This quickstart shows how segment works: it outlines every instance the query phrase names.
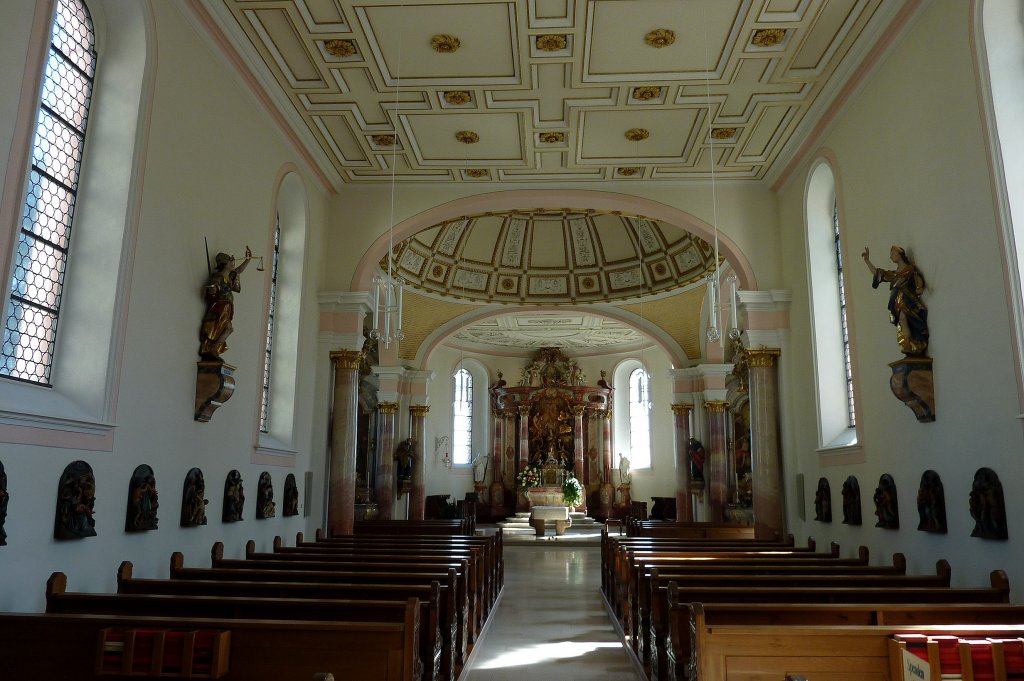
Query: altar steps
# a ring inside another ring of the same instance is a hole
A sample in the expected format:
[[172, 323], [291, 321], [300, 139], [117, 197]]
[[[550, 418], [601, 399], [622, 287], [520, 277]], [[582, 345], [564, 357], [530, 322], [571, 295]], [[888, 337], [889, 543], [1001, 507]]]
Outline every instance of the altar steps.
[[530, 512], [519, 512], [501, 521], [497, 522], [495, 526], [502, 529], [505, 540], [518, 543], [549, 540], [561, 543], [568, 541], [581, 541], [599, 543], [602, 524], [580, 512], [571, 512], [572, 527], [567, 528], [564, 535], [556, 537], [554, 520], [545, 522], [546, 532], [545, 537], [536, 537], [535, 531], [529, 524]]

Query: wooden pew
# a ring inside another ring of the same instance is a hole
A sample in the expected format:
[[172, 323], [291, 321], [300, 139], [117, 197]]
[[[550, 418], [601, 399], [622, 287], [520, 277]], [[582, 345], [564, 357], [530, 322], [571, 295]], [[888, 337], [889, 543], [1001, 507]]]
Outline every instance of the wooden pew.
[[280, 681], [311, 678], [325, 670], [336, 671], [339, 678], [356, 678], [367, 681], [416, 681], [418, 608], [410, 604], [405, 621], [398, 623], [327, 622], [201, 618], [166, 618], [147, 616], [70, 615], [0, 613], [0, 653], [4, 677], [14, 680], [78, 681], [112, 678], [95, 674], [101, 632], [138, 630], [218, 631], [229, 633], [228, 669], [221, 681]]
[[54, 572], [46, 584], [46, 612], [50, 614], [91, 614], [252, 620], [345, 621], [392, 624], [405, 622], [410, 608], [417, 610], [416, 655], [413, 664], [416, 669], [426, 668], [425, 681], [439, 680], [442, 651], [439, 624], [439, 593], [436, 589], [428, 602], [409, 597], [404, 601], [343, 600], [290, 598], [268, 598], [225, 596], [66, 592], [67, 578], [62, 572]]
[[440, 520], [363, 520], [354, 522], [353, 534], [357, 536], [361, 534], [405, 534], [428, 535], [432, 534], [449, 535], [473, 535], [473, 528], [469, 519]]
[[[405, 601], [411, 597], [427, 603], [437, 602], [441, 650], [439, 677], [442, 681], [453, 681], [461, 665], [457, 663], [456, 650], [457, 632], [455, 571], [451, 569], [447, 583], [433, 582], [429, 585], [378, 584], [325, 582], [249, 581], [168, 579], [147, 579], [133, 577], [133, 563], [124, 560], [117, 571], [117, 592], [121, 594], [160, 594], [169, 596], [186, 595], [272, 598], [310, 598], [338, 600], [366, 600]], [[182, 564], [182, 554], [176, 553], [171, 563]]]

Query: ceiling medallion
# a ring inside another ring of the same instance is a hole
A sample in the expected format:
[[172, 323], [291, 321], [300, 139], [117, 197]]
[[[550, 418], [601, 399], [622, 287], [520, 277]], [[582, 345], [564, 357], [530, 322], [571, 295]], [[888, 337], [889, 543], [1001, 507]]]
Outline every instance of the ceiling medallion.
[[379, 135], [373, 135], [371, 138], [374, 144], [378, 146], [393, 146], [396, 142], [396, 136], [389, 134], [381, 134]]
[[454, 105], [460, 105], [468, 103], [471, 101], [471, 96], [469, 92], [465, 91], [446, 91], [444, 94], [444, 98], [447, 103]]
[[636, 87], [633, 92], [633, 99], [640, 101], [647, 101], [659, 98], [663, 89], [659, 86]]
[[504, 290], [510, 290], [514, 289], [515, 285], [514, 280], [510, 279], [502, 279], [501, 285]]
[[625, 131], [625, 137], [631, 141], [640, 141], [648, 139], [650, 134], [648, 130], [643, 128], [633, 128]]
[[737, 131], [736, 127], [724, 127], [722, 128], [713, 128], [711, 132], [711, 138], [717, 140], [729, 139], [735, 136]]
[[564, 132], [547, 132], [543, 133], [540, 133], [539, 138], [540, 142], [550, 144], [559, 143], [563, 143], [565, 138], [564, 136]]
[[625, 176], [632, 176], [637, 175], [641, 172], [641, 168], [637, 167], [619, 167], [616, 171], [618, 175]]
[[479, 135], [472, 131], [463, 130], [455, 133], [455, 138], [459, 141], [465, 144], [474, 144], [480, 141]]
[[660, 48], [671, 45], [675, 42], [675, 34], [672, 30], [663, 28], [650, 31], [644, 37], [644, 42], [648, 45], [655, 48]]
[[458, 50], [461, 45], [461, 41], [455, 36], [447, 34], [437, 34], [432, 37], [431, 42], [431, 46], [436, 52], [443, 53], [453, 53]]
[[754, 32], [751, 42], [754, 45], [765, 48], [779, 45], [785, 38], [787, 30], [780, 28], [771, 28], [767, 29], [760, 29]]
[[338, 57], [347, 57], [355, 55], [357, 51], [353, 41], [345, 39], [334, 39], [325, 41], [324, 46], [327, 52], [332, 55]]
[[664, 275], [667, 271], [665, 264], [661, 263], [657, 263], [654, 268], [655, 273], [660, 276]]
[[596, 286], [596, 282], [594, 278], [590, 277], [586, 277], [582, 279], [581, 284], [586, 288], [593, 288]]
[[436, 277], [440, 277], [443, 273], [443, 269], [440, 265], [436, 265], [431, 269], [432, 276]]
[[565, 35], [553, 34], [541, 35], [537, 37], [535, 43], [537, 48], [542, 51], [553, 52], [562, 50], [566, 48], [567, 42]]
[[466, 176], [473, 178], [480, 178], [488, 176], [488, 170], [484, 169], [469, 169], [465, 171]]

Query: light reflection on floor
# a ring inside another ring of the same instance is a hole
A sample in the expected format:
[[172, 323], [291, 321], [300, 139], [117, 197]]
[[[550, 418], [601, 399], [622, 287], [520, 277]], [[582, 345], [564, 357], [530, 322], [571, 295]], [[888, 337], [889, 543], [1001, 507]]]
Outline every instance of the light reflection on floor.
[[559, 546], [556, 542], [538, 542], [532, 545], [505, 545], [505, 591], [486, 636], [477, 644], [471, 668], [463, 681], [633, 681], [637, 678], [630, 658], [620, 642], [604, 608], [599, 592], [600, 578], [600, 550], [598, 546], [588, 547]]

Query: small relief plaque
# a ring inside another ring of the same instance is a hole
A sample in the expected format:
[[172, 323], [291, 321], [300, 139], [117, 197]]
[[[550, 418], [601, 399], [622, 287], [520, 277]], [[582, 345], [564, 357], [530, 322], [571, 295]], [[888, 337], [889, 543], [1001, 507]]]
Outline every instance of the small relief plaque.
[[567, 286], [565, 278], [561, 277], [532, 277], [530, 280], [530, 294], [563, 295], [567, 293]]
[[406, 250], [403, 254], [400, 263], [400, 267], [407, 271], [418, 275], [426, 259], [421, 255], [411, 250]]
[[585, 219], [579, 218], [574, 218], [569, 221], [576, 259], [577, 266], [591, 266], [596, 264], [593, 246], [591, 240], [590, 232]]
[[517, 267], [521, 266], [522, 256], [523, 240], [525, 231], [526, 220], [522, 218], [509, 218], [501, 264], [507, 267]]
[[641, 279], [639, 271], [636, 268], [617, 272], [611, 272], [609, 275], [609, 281], [612, 289], [620, 289], [636, 287], [641, 284]]
[[485, 290], [488, 278], [485, 273], [465, 270], [460, 269], [456, 272], [453, 283], [453, 289], [470, 289], [480, 291]]
[[691, 248], [675, 255], [676, 262], [681, 272], [686, 272], [699, 266], [702, 261], [699, 255], [694, 249]]
[[437, 251], [450, 256], [454, 255], [456, 248], [467, 225], [468, 221], [464, 219], [452, 222], [448, 224]]

